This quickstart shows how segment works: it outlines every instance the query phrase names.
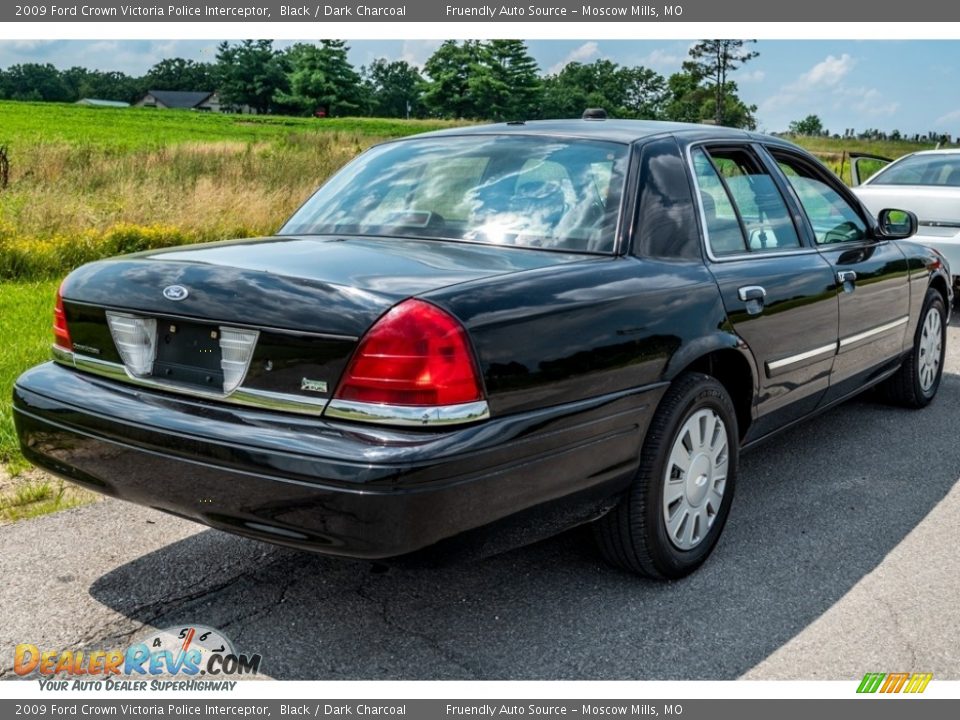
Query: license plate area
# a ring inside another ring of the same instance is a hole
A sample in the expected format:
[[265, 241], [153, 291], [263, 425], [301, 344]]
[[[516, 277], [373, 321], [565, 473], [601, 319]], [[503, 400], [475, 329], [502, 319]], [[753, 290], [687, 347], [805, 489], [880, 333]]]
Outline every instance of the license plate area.
[[155, 379], [204, 389], [209, 391], [222, 392], [224, 388], [224, 373], [222, 365], [221, 332], [220, 326], [186, 322], [157, 320], [157, 349], [152, 374]]

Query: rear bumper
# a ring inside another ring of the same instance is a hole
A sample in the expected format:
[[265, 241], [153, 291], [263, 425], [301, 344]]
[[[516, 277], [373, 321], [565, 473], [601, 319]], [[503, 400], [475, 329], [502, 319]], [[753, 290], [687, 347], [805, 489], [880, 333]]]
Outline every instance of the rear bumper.
[[[25, 455], [40, 467], [102, 493], [166, 511], [230, 532], [325, 553], [368, 558], [401, 556], [484, 526], [506, 527], [513, 520], [526, 542], [597, 515], [624, 488], [633, 474], [647, 421], [664, 388], [657, 386], [439, 431], [373, 427], [200, 402], [112, 382], [49, 363], [23, 373], [14, 387], [15, 421]], [[530, 518], [549, 508], [550, 519], [529, 528]]]

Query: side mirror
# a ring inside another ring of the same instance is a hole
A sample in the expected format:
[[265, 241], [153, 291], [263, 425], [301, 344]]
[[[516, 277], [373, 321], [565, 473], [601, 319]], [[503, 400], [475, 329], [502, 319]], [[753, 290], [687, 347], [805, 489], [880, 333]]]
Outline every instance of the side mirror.
[[905, 239], [914, 235], [918, 228], [918, 220], [916, 215], [909, 211], [888, 208], [881, 211], [878, 216], [878, 222], [881, 239]]

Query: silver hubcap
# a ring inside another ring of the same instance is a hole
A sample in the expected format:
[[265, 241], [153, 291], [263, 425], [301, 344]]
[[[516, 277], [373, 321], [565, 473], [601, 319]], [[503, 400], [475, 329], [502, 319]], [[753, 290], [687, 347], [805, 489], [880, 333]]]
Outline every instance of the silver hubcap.
[[729, 454], [726, 426], [718, 414], [711, 409], [701, 409], [690, 416], [682, 426], [674, 442], [665, 473], [662, 510], [668, 536], [675, 547], [681, 550], [691, 550], [701, 543], [714, 523], [720, 508], [726, 484]]
[[924, 392], [930, 391], [937, 377], [941, 362], [942, 348], [942, 318], [936, 308], [930, 308], [924, 320], [919, 343], [918, 372], [920, 385]]

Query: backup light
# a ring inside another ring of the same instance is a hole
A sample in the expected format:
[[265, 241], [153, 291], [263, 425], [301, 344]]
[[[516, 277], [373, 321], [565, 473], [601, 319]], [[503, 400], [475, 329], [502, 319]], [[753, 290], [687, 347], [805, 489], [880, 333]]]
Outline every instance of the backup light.
[[258, 337], [257, 331], [225, 327], [220, 327], [221, 367], [223, 371], [223, 392], [228, 395], [238, 388], [246, 375]]
[[108, 311], [106, 315], [112, 338], [128, 371], [137, 378], [151, 375], [156, 354], [156, 319], [137, 317], [127, 314]]

